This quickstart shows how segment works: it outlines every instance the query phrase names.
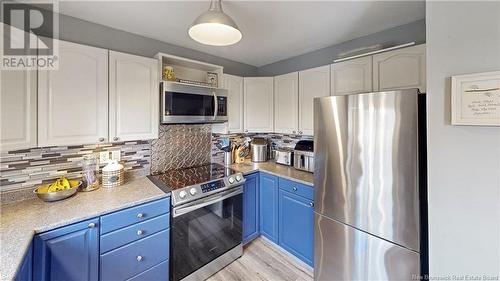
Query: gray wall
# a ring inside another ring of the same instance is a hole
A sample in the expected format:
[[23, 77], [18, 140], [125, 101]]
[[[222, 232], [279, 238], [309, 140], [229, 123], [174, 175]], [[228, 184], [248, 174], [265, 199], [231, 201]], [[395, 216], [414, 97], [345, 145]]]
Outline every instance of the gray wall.
[[143, 56], [152, 57], [160, 52], [176, 55], [219, 65], [223, 66], [225, 73], [244, 76], [255, 76], [257, 72], [257, 67], [237, 62], [190, 49], [174, 45], [145, 37], [116, 29], [93, 23], [65, 15], [60, 15], [59, 19], [60, 23], [60, 39], [73, 42], [124, 52]]
[[425, 21], [424, 19], [415, 22], [400, 26], [352, 40], [315, 51], [263, 66], [258, 68], [258, 72], [259, 76], [272, 76], [291, 72], [329, 64], [330, 64], [337, 58], [338, 54], [357, 48], [369, 46], [376, 44], [381, 44], [384, 46], [392, 46], [415, 41], [418, 44], [425, 43], [426, 38]]
[[479, 126], [450, 126], [450, 76], [455, 75], [500, 70], [500, 2], [462, 2], [428, 1], [426, 7], [427, 47], [428, 136], [429, 204], [429, 228], [430, 272], [431, 276], [470, 275], [494, 275], [497, 279], [500, 272], [500, 128]]

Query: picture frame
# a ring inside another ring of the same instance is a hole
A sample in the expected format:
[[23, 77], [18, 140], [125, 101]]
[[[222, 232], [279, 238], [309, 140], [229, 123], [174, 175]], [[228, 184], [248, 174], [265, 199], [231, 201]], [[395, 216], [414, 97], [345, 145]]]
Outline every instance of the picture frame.
[[217, 88], [218, 86], [218, 74], [213, 72], [207, 72], [207, 80], [206, 82], [210, 84], [213, 87]]
[[454, 125], [493, 126], [500, 126], [500, 71], [451, 76], [451, 124]]

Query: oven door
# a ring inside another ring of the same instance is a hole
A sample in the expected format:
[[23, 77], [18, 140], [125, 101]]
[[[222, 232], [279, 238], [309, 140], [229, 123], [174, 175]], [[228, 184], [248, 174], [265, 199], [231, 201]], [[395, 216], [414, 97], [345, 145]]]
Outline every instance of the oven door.
[[242, 219], [243, 187], [239, 186], [199, 200], [195, 201], [173, 208], [172, 213], [170, 266], [171, 270], [170, 280], [176, 281], [184, 278], [225, 253], [242, 244]]
[[228, 120], [227, 111], [227, 91], [223, 89], [216, 89], [199, 87], [169, 82], [162, 82], [161, 91], [161, 113], [162, 123], [168, 124], [177, 123], [211, 123], [224, 122]]

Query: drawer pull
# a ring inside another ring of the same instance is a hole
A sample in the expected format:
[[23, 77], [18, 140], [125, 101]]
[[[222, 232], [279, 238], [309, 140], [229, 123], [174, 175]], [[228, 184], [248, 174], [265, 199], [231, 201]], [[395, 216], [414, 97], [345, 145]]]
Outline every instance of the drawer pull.
[[297, 191], [297, 187], [293, 187], [293, 189], [292, 187], [293, 191]]
[[308, 204], [311, 206], [309, 207], [314, 207], [314, 203], [312, 202]]
[[140, 235], [138, 236], [143, 235], [143, 231], [142, 230], [139, 230], [137, 231], [137, 235]]
[[95, 228], [96, 226], [96, 224], [94, 223], [89, 223], [88, 226], [88, 228]]
[[137, 216], [137, 218], [143, 218], [144, 216], [144, 214], [142, 213], [138, 213]]
[[139, 257], [138, 255], [136, 259], [139, 263], [140, 262], [143, 260], [143, 257], [139, 255]]

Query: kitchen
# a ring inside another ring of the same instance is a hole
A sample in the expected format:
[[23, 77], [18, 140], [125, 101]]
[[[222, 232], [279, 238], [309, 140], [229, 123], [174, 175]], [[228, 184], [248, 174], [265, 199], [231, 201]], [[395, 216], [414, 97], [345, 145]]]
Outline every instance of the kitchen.
[[[40, 36], [33, 45], [12, 56], [5, 46], [3, 56], [17, 58], [57, 58], [56, 68], [7, 69], [13, 65], [3, 65], [1, 76], [1, 200], [1, 280], [401, 280], [441, 278], [466, 275], [498, 278], [500, 259], [498, 233], [500, 132], [494, 120], [475, 120], [475, 127], [456, 124], [449, 81], [473, 73], [494, 73], [500, 70], [499, 2], [377, 1], [289, 1], [179, 1], [125, 2], [47, 1], [49, 7], [39, 3], [22, 7], [54, 21], [54, 25], [31, 31]], [[16, 21], [3, 17], [4, 41], [13, 45], [31, 38]], [[203, 20], [213, 15], [228, 31], [203, 32]], [[20, 2], [4, 1], [2, 15], [20, 8]], [[468, 210], [456, 205], [458, 201], [469, 205]], [[472, 44], [480, 38], [484, 44]]]

